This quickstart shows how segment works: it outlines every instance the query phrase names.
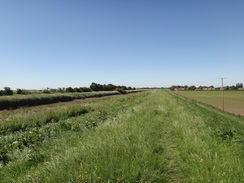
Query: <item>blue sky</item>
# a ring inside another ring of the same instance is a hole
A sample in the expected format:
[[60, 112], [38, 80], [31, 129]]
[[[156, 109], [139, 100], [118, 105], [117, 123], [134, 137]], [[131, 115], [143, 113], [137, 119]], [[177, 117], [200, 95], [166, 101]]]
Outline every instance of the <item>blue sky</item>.
[[234, 85], [240, 82], [244, 84], [244, 1], [239, 0], [177, 0], [160, 1], [128, 0], [96, 0], [87, 1], [79, 0], [21, 0], [0, 0], [0, 89], [7, 85], [13, 89], [20, 88], [33, 89], [88, 86], [93, 82], [104, 84], [110, 83], [135, 87], [165, 87], [173, 85], [208, 85], [220, 86], [221, 82], [218, 77], [226, 77], [225, 85]]

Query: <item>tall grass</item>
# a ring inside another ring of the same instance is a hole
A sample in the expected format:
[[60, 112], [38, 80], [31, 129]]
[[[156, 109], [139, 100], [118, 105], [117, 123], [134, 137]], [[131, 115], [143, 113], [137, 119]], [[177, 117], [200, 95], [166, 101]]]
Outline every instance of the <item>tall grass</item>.
[[94, 111], [83, 116], [67, 119], [66, 124], [70, 120], [75, 124], [83, 124], [83, 130], [66, 130], [59, 134], [44, 141], [40, 144], [36, 144], [35, 148], [27, 147], [11, 152], [13, 160], [5, 166], [0, 169], [1, 182], [105, 182], [197, 182], [243, 182], [244, 161], [243, 156], [243, 134], [244, 124], [239, 118], [224, 116], [218, 112], [214, 112], [206, 107], [201, 107], [190, 101], [178, 98], [160, 90], [150, 92], [103, 99], [94, 107]]
[[74, 116], [78, 116], [85, 113], [88, 113], [93, 108], [81, 106], [71, 106], [71, 107], [63, 109], [57, 110], [58, 109], [54, 110], [45, 111], [41, 113], [30, 116], [19, 118], [14, 119], [6, 122], [0, 123], [0, 135], [3, 135], [11, 133], [22, 130], [22, 131], [27, 129], [25, 128], [35, 127], [39, 127], [45, 124], [52, 122], [56, 122], [62, 119], [63, 120]]

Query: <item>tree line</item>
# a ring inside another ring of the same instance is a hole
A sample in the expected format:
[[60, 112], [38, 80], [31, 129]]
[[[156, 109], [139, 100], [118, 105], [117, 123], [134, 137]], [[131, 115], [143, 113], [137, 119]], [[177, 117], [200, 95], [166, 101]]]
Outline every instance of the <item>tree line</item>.
[[[88, 87], [77, 87], [73, 88], [71, 87], [63, 88], [53, 89], [47, 88], [41, 91], [43, 93], [49, 93], [54, 92], [67, 93], [82, 92], [101, 91], [117, 91], [121, 93], [126, 93], [126, 90], [134, 90], [137, 88], [133, 87], [128, 87], [123, 85], [105, 84], [99, 84], [94, 82]], [[13, 95], [14, 93], [14, 91], [9, 87], [4, 87], [4, 90], [0, 90], [0, 96], [9, 95]], [[23, 89], [17, 89], [16, 92], [16, 94], [24, 95], [29, 94], [31, 94], [31, 92]]]
[[[189, 86], [185, 85], [173, 85], [169, 88], [172, 90], [178, 89], [189, 90], [199, 90], [210, 89], [219, 90], [220, 88], [221, 87], [216, 88], [212, 85], [210, 86], [201, 86], [197, 87], [194, 85]], [[224, 89], [227, 90], [238, 90], [239, 88], [243, 88], [243, 83], [237, 83], [236, 85], [228, 86], [224, 86]]]

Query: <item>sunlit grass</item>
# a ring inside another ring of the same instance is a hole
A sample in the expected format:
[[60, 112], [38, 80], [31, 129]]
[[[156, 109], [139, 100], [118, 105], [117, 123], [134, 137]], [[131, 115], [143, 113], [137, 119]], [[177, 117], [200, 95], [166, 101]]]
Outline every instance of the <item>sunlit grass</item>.
[[[143, 93], [96, 100], [96, 105], [93, 106], [94, 111], [87, 114], [65, 120], [59, 123], [70, 124], [67, 128], [54, 136], [46, 139], [40, 144], [15, 150], [10, 153], [12, 160], [5, 166], [0, 169], [1, 181], [6, 182], [102, 182], [193, 182], [243, 182], [244, 161], [243, 156], [243, 141], [244, 121], [234, 116], [223, 115], [219, 112], [213, 111], [206, 106], [202, 107], [193, 102], [176, 97], [160, 90]], [[80, 125], [75, 131], [72, 125]]]

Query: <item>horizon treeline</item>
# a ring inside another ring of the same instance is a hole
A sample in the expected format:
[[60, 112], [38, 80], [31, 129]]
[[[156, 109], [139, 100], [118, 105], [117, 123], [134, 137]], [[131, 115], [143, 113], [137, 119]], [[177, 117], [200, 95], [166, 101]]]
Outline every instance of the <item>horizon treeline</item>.
[[[129, 87], [123, 85], [105, 84], [94, 83], [93, 81], [89, 87], [70, 87], [64, 88], [66, 87], [56, 89], [52, 89], [48, 88], [35, 92], [49, 93], [54, 92], [67, 93], [82, 92], [101, 91], [117, 91], [134, 90], [137, 88], [133, 87], [129, 86]], [[4, 90], [0, 90], [0, 96], [13, 95], [14, 93], [14, 91], [9, 87], [4, 87]], [[17, 94], [24, 95], [33, 93], [33, 92], [23, 89], [21, 89], [17, 88], [16, 93]]]
[[[189, 86], [187, 85], [173, 85], [169, 88], [172, 90], [178, 89], [193, 90], [204, 90], [206, 88], [212, 88], [219, 89], [222, 87], [219, 87], [215, 88], [213, 85], [209, 86], [201, 86], [197, 87], [194, 85]], [[243, 88], [243, 83], [238, 83], [235, 85], [230, 86], [226, 85], [228, 86], [223, 86], [224, 89], [227, 90], [238, 90], [239, 88]]]

